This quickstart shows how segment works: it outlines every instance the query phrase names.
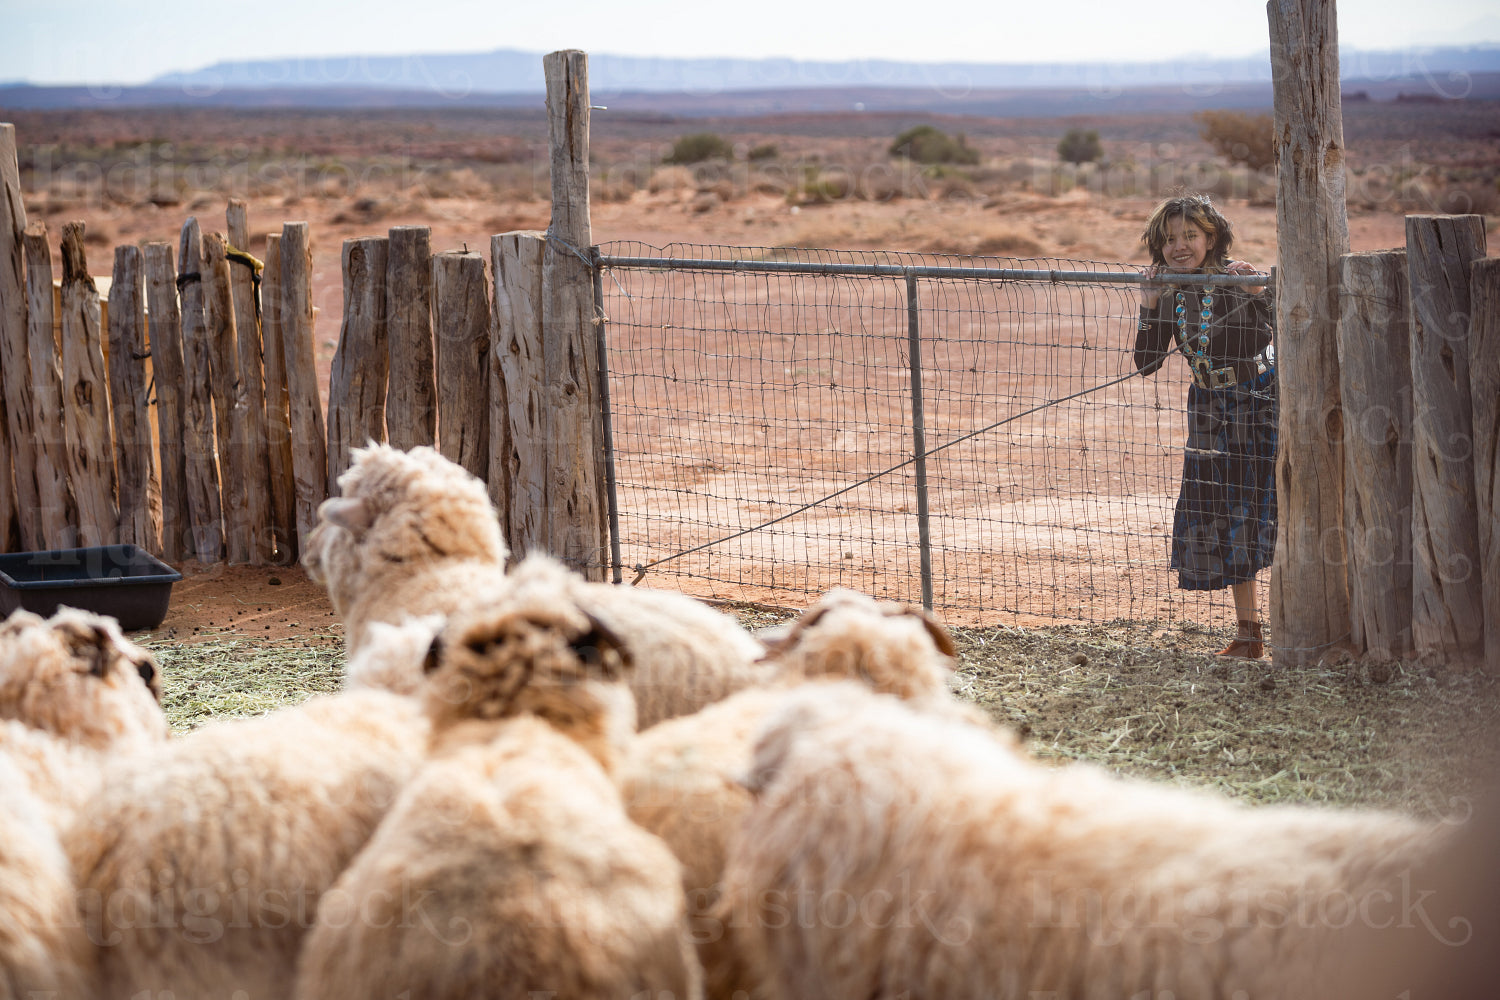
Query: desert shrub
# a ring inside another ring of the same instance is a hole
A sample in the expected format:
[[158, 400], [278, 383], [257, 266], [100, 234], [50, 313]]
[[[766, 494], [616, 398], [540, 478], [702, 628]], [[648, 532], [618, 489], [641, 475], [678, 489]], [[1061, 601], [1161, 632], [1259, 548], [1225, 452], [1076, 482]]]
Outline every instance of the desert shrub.
[[847, 170], [838, 167], [825, 173], [818, 165], [806, 165], [803, 170], [802, 181], [786, 195], [788, 201], [797, 204], [809, 205], [824, 204], [849, 198], [854, 192], [853, 178]]
[[662, 161], [667, 164], [684, 165], [697, 163], [711, 159], [733, 159], [733, 146], [719, 135], [705, 132], [686, 135], [681, 137], [674, 143], [672, 151]]
[[751, 161], [761, 161], [771, 159], [775, 159], [779, 154], [779, 148], [774, 144], [767, 143], [755, 145], [748, 150], [747, 158]]
[[1261, 170], [1275, 165], [1274, 124], [1271, 115], [1252, 115], [1231, 111], [1203, 111], [1195, 114], [1194, 119], [1200, 126], [1200, 136], [1212, 146], [1218, 154], [1233, 163], [1244, 163], [1253, 170]]
[[890, 155], [902, 157], [924, 164], [978, 164], [979, 152], [968, 145], [963, 133], [952, 137], [931, 125], [919, 125], [902, 132], [893, 142], [889, 150]]
[[1103, 158], [1103, 148], [1097, 131], [1074, 128], [1067, 131], [1056, 147], [1059, 160], [1075, 164], [1091, 163]]

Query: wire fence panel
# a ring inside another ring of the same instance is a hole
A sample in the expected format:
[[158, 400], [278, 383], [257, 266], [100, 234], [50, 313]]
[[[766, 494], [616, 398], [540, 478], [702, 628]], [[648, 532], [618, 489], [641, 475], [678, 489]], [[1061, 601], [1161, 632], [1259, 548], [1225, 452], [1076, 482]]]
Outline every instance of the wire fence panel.
[[[836, 585], [915, 603], [922, 595], [906, 277], [901, 268], [923, 268], [917, 291], [934, 607], [950, 621], [1012, 623], [1176, 619], [1208, 620], [1224, 593], [1178, 591], [1166, 558], [1185, 435], [1186, 366], [1169, 364], [1153, 379], [1131, 378], [1138, 295], [1128, 266], [1074, 261], [1008, 261], [923, 255], [616, 243], [601, 246], [621, 544], [625, 568], [700, 596], [798, 606]], [[964, 267], [1083, 272], [1064, 281], [948, 278], [928, 269]], [[694, 259], [774, 261], [804, 270], [761, 271], [694, 268]], [[894, 274], [813, 273], [822, 267], [889, 264]], [[672, 258], [672, 267], [607, 266], [619, 258]]]

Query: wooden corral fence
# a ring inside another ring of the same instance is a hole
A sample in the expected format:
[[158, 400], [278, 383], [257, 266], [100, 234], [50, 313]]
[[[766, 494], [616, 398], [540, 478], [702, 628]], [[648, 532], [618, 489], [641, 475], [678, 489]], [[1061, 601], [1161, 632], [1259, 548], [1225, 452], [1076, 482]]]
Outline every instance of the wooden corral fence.
[[[370, 440], [432, 446], [487, 481], [512, 551], [550, 550], [598, 579], [610, 563], [604, 479], [606, 380], [600, 380], [587, 179], [589, 110], [586, 56], [569, 50], [546, 57], [553, 192], [552, 231], [503, 233], [491, 239], [489, 268], [476, 252], [432, 253], [425, 227], [397, 227], [384, 236], [346, 240], [342, 248], [343, 318], [324, 407], [314, 366], [309, 226], [295, 221], [266, 237], [258, 260], [246, 253], [249, 229], [244, 203], [231, 201], [222, 235], [187, 219], [178, 242], [117, 250], [106, 326], [82, 252], [80, 224], [63, 228], [61, 310], [55, 336], [50, 253], [44, 228], [25, 224], [13, 127], [0, 124], [0, 472], [0, 543], [30, 549], [132, 541], [170, 560], [282, 563], [293, 561], [354, 448]], [[1340, 501], [1335, 533], [1313, 533], [1295, 562], [1320, 562], [1321, 586], [1340, 587], [1355, 651], [1385, 657], [1432, 651], [1448, 661], [1500, 662], [1500, 265], [1486, 257], [1482, 217], [1412, 216], [1404, 250], [1339, 255], [1331, 284], [1289, 279], [1285, 254], [1278, 287], [1303, 287], [1310, 302], [1327, 301], [1336, 321], [1336, 380], [1283, 380], [1283, 406], [1302, 415], [1282, 425], [1282, 476], [1304, 489], [1312, 475]], [[1339, 457], [1331, 471], [1302, 463], [1312, 450]]]

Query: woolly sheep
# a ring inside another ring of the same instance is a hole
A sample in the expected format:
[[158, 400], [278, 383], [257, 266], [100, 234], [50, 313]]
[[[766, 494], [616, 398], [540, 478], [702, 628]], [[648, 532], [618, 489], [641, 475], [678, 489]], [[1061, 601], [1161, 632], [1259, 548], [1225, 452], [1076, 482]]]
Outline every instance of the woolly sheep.
[[630, 824], [608, 774], [633, 726], [628, 690], [618, 682], [627, 665], [617, 636], [574, 606], [539, 587], [522, 589], [504, 609], [450, 619], [429, 664], [434, 670], [423, 697], [433, 724], [433, 756], [328, 897], [302, 955], [296, 996], [305, 1000], [410, 996], [433, 1000], [474, 997], [689, 998], [701, 995], [698, 970], [685, 930], [679, 866], [661, 842]]
[[1089, 766], [1043, 767], [978, 727], [944, 721], [851, 685], [791, 699], [759, 734], [746, 783], [758, 799], [731, 847], [721, 914], [740, 930], [752, 961], [767, 970], [786, 1000], [827, 996], [1026, 997], [1281, 997], [1326, 986], [1320, 960], [1344, 923], [1369, 918], [1364, 907], [1382, 906], [1381, 918], [1394, 915], [1390, 887], [1439, 840], [1434, 829], [1400, 816], [1291, 807], [1250, 808], [1201, 793], [1114, 778]]
[[324, 893], [366, 840], [425, 755], [429, 726], [415, 699], [369, 689], [316, 698], [268, 716], [215, 723], [107, 769], [100, 792], [63, 836], [78, 881], [80, 911], [95, 947], [93, 958], [102, 999], [168, 995], [247, 1000], [281, 1000], [291, 989], [297, 952]]
[[[400, 624], [429, 615], [444, 616], [465, 606], [494, 600], [506, 591], [505, 568], [508, 552], [484, 484], [430, 447], [418, 447], [405, 451], [374, 443], [354, 451], [351, 467], [338, 477], [342, 495], [324, 501], [301, 561], [310, 578], [326, 587], [335, 611], [345, 623], [347, 656], [352, 663], [380, 634], [374, 623]], [[350, 687], [380, 683], [399, 693], [413, 694], [421, 678], [420, 661], [404, 663], [390, 650], [349, 675]]]
[[738, 958], [733, 932], [713, 917], [729, 840], [752, 802], [738, 779], [749, 767], [754, 732], [798, 685], [852, 678], [881, 693], [916, 701], [936, 712], [979, 720], [985, 717], [950, 698], [948, 683], [954, 649], [948, 633], [920, 608], [876, 599], [838, 587], [787, 626], [766, 632], [771, 680], [767, 686], [745, 689], [692, 715], [671, 719], [640, 733], [625, 764], [621, 784], [632, 820], [663, 839], [683, 865], [683, 885], [709, 997], [730, 997], [751, 985]]

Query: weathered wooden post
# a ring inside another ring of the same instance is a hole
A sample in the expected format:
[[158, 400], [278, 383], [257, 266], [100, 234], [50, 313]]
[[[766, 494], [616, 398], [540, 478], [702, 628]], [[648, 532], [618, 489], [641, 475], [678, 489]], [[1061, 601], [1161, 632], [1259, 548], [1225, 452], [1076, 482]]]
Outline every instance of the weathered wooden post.
[[1341, 397], [1344, 405], [1345, 521], [1348, 532], [1350, 607], [1353, 645], [1378, 660], [1389, 660], [1411, 651], [1411, 404], [1406, 256], [1402, 249], [1346, 254], [1341, 258], [1339, 338]]
[[0, 546], [4, 543], [3, 532], [13, 516], [18, 521], [21, 545], [28, 550], [45, 548], [45, 533], [41, 522], [37, 464], [37, 443], [27, 347], [27, 305], [23, 266], [23, 238], [27, 223], [20, 184], [14, 125], [7, 123], [0, 124], [0, 377], [3, 393], [4, 426], [0, 428], [0, 451], [9, 451], [8, 463], [0, 464], [7, 474], [14, 470], [14, 493], [7, 482], [0, 480], [0, 487], [10, 494], [0, 501]]
[[544, 523], [546, 504], [546, 419], [541, 302], [545, 233], [517, 231], [492, 236], [491, 255], [494, 284], [491, 373], [490, 494], [500, 515], [512, 557], [518, 559], [532, 551], [547, 551]]
[[115, 477], [109, 413], [108, 384], [101, 344], [101, 305], [95, 284], [88, 271], [83, 242], [84, 223], [71, 221], [63, 226], [61, 249], [63, 271], [61, 292], [62, 366], [65, 397], [63, 417], [69, 475], [77, 497], [80, 545], [89, 546], [114, 544], [118, 537], [119, 512], [115, 499]]
[[226, 256], [226, 240], [223, 234], [215, 232], [204, 236], [203, 265], [204, 322], [207, 329], [211, 361], [211, 390], [213, 399], [227, 559], [234, 564], [248, 563], [251, 558], [254, 530], [248, 518], [244, 438], [244, 424], [236, 420], [235, 399], [240, 381], [237, 340], [229, 263]]
[[1334, 0], [1270, 0], [1267, 6], [1270, 31], [1278, 178], [1277, 361], [1280, 415], [1277, 466], [1278, 539], [1270, 585], [1274, 663], [1307, 663], [1350, 634], [1343, 514], [1342, 410], [1337, 349], [1338, 258], [1349, 250], [1336, 19]]
[[142, 251], [136, 246], [116, 247], [110, 292], [109, 327], [109, 378], [114, 434], [114, 455], [118, 476], [119, 542], [135, 544], [154, 554], [161, 553], [161, 494], [147, 400], [145, 299], [142, 278]]
[[1471, 315], [1469, 367], [1473, 412], [1476, 506], [1479, 535], [1478, 561], [1481, 575], [1485, 640], [1483, 661], [1491, 672], [1500, 666], [1500, 259], [1486, 257], [1471, 264], [1470, 295]]
[[37, 437], [37, 475], [43, 543], [44, 548], [65, 548], [75, 546], [77, 540], [76, 507], [67, 477], [67, 455], [60, 417], [62, 410], [62, 376], [60, 356], [54, 330], [56, 316], [53, 292], [53, 268], [45, 223], [36, 222], [28, 225], [22, 237], [26, 258], [27, 348], [31, 377], [33, 424]]
[[162, 557], [170, 562], [180, 561], [191, 549], [191, 518], [187, 492], [184, 440], [184, 419], [182, 393], [184, 382], [183, 344], [172, 247], [166, 242], [151, 242], [144, 246], [147, 288], [147, 304], [150, 316], [149, 336], [155, 387], [162, 508]]
[[183, 446], [193, 555], [200, 563], [217, 563], [222, 555], [224, 535], [218, 464], [216, 460], [211, 390], [212, 349], [204, 314], [203, 245], [200, 227], [195, 217], [188, 217], [180, 233], [178, 285], [179, 289], [183, 355]]
[[338, 494], [338, 476], [349, 467], [351, 449], [364, 446], [370, 441], [382, 442], [386, 439], [385, 416], [386, 394], [389, 363], [386, 310], [387, 300], [388, 238], [345, 239], [342, 249], [343, 315], [339, 339], [332, 365], [328, 400], [327, 433], [328, 492], [332, 495]]
[[244, 452], [239, 463], [244, 470], [246, 518], [252, 529], [250, 563], [257, 564], [271, 562], [275, 556], [275, 536], [270, 524], [270, 493], [259, 285], [263, 264], [249, 253], [249, 229], [246, 203], [240, 199], [230, 199], [226, 212], [231, 288], [235, 320], [239, 380], [234, 396], [235, 447]]
[[280, 233], [267, 234], [262, 287], [262, 321], [267, 423], [267, 452], [271, 490], [271, 526], [275, 541], [276, 561], [281, 564], [292, 564], [298, 557], [296, 521], [295, 477], [283, 336]]
[[1484, 221], [1482, 216], [1412, 216], [1406, 218], [1411, 321], [1411, 367], [1413, 391], [1413, 539], [1415, 555], [1413, 575], [1413, 640], [1418, 652], [1432, 652], [1451, 662], [1475, 664], [1483, 652], [1484, 631], [1474, 470], [1474, 434], [1470, 376], [1470, 263], [1486, 255]]
[[328, 497], [326, 442], [315, 360], [311, 281], [311, 254], [308, 222], [284, 223], [280, 242], [281, 332], [286, 369], [295, 483], [296, 525], [298, 551], [305, 551], [308, 533], [316, 526], [318, 506]]
[[489, 376], [490, 308], [483, 256], [476, 252], [450, 251], [433, 256], [433, 294], [438, 396], [438, 441], [441, 454], [483, 480], [489, 472], [490, 381]]
[[391, 445], [402, 449], [435, 444], [437, 419], [434, 352], [431, 310], [432, 270], [429, 227], [399, 226], [389, 230], [387, 293], [387, 332], [389, 352], [389, 384], [386, 403], [386, 428]]
[[546, 529], [549, 552], [592, 579], [601, 579], [607, 561], [602, 428], [591, 264], [586, 257], [592, 245], [588, 175], [590, 110], [586, 52], [565, 49], [544, 56], [550, 153], [552, 210], [543, 262], [543, 339], [547, 425]]

